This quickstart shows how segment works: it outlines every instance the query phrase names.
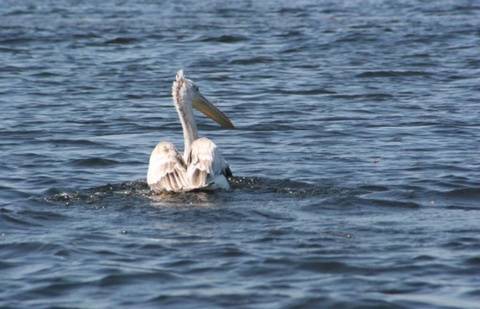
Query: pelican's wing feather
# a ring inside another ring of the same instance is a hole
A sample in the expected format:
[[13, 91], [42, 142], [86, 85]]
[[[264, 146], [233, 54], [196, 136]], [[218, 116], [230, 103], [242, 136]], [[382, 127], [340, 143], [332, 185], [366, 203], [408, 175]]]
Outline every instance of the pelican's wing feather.
[[150, 156], [148, 172], [147, 178], [147, 182], [151, 189], [156, 192], [168, 191], [175, 192], [186, 190], [188, 187], [188, 182], [186, 178], [186, 170], [185, 163], [173, 144], [168, 142], [160, 142], [155, 148]]
[[207, 138], [199, 138], [192, 143], [189, 155], [187, 159], [187, 176], [190, 182], [191, 189], [208, 188], [212, 189], [217, 188], [228, 189], [229, 185], [227, 179], [229, 173], [231, 173], [227, 163], [225, 161], [214, 143]]

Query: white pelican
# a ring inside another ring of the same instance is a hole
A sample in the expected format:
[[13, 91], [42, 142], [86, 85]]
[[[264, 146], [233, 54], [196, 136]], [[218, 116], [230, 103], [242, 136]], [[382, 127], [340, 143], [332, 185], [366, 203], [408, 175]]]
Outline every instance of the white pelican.
[[184, 141], [184, 152], [182, 157], [171, 142], [161, 142], [155, 147], [150, 156], [147, 180], [149, 187], [155, 192], [182, 192], [200, 189], [229, 189], [229, 184], [227, 178], [231, 173], [228, 165], [221, 155], [215, 144], [209, 139], [204, 137], [199, 138], [192, 107], [200, 111], [218, 123], [224, 128], [234, 128], [233, 124], [226, 115], [219, 110], [201, 94], [198, 87], [191, 80], [186, 78], [181, 69], [177, 74], [172, 86], [172, 93], [173, 101], [179, 116], [183, 131]]

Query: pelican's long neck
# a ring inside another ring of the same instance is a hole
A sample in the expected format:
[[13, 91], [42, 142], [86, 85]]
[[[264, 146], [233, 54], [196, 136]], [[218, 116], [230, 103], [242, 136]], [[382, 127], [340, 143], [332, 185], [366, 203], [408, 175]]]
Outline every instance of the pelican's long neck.
[[[179, 117], [182, 126], [184, 139], [184, 160], [186, 160], [190, 151], [191, 145], [198, 137], [198, 131], [193, 112], [191, 99], [187, 98], [175, 97], [174, 101]], [[187, 102], [183, 101], [185, 100], [190, 100]]]

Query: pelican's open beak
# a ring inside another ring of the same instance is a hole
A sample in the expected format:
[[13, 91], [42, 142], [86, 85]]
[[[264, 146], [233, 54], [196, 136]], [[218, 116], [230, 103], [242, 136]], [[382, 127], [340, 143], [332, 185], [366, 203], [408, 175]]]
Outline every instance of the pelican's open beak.
[[231, 121], [227, 116], [211, 103], [202, 95], [198, 94], [194, 100], [193, 98], [193, 107], [201, 112], [205, 115], [213, 120], [217, 123], [224, 128], [232, 129], [235, 127]]

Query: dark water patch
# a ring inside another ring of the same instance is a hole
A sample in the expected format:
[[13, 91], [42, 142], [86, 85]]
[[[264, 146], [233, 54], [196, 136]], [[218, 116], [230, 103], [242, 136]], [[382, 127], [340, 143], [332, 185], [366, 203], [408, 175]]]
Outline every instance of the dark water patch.
[[1, 39], [0, 40], [0, 44], [5, 45], [11, 45], [22, 44], [27, 43], [35, 39], [31, 38], [25, 37], [5, 37]]
[[[14, 201], [18, 199], [28, 199], [32, 196], [29, 192], [16, 187], [15, 185], [12, 185], [8, 186], [0, 186], [1, 192], [0, 190], [0, 195], [2, 199], [6, 199], [7, 203], [1, 203], [0, 205], [6, 204], [7, 205], [11, 204], [13, 200]], [[24, 179], [25, 178], [12, 178], [8, 180], [12, 181], [20, 181]], [[5, 169], [6, 172], [9, 169]]]
[[4, 261], [0, 261], [0, 270], [3, 270], [16, 267], [16, 263], [12, 262]]
[[[283, 32], [277, 35], [280, 37], [287, 38], [293, 38], [301, 36], [304, 34], [302, 31], [296, 30], [288, 30], [290, 31]], [[302, 49], [299, 46], [298, 50]]]
[[274, 212], [262, 210], [252, 210], [251, 213], [255, 215], [260, 217], [263, 220], [271, 220], [278, 221], [285, 220], [289, 220], [292, 219], [287, 216], [278, 214]]
[[425, 197], [433, 195], [431, 192], [426, 193], [422, 187], [414, 186], [400, 186], [397, 188], [390, 188], [390, 190], [380, 191], [370, 191], [366, 194], [362, 195], [362, 198], [373, 201], [386, 201], [384, 202], [393, 201], [404, 202], [408, 203], [420, 200]]
[[335, 44], [356, 44], [354, 43], [361, 44], [359, 43], [365, 44], [367, 43], [374, 44], [378, 39], [379, 38], [368, 33], [360, 32], [353, 32], [355, 33], [350, 33], [342, 36], [339, 38], [335, 40]]
[[74, 39], [96, 39], [100, 38], [100, 34], [93, 31], [90, 32], [88, 31], [85, 32], [75, 32], [71, 34], [71, 37]]
[[59, 245], [47, 242], [33, 241], [25, 241], [23, 242], [6, 242], [0, 243], [0, 249], [2, 259], [6, 259], [15, 258], [19, 256], [24, 256], [27, 254], [52, 254], [57, 251], [64, 247]]
[[460, 189], [456, 189], [446, 192], [442, 193], [443, 196], [447, 198], [458, 199], [463, 199], [470, 200], [474, 199], [480, 201], [480, 188], [458, 188]]
[[[469, 211], [479, 211], [480, 209], [480, 207], [476, 204], [472, 205], [452, 205], [444, 206], [448, 209], [454, 210]], [[434, 202], [436, 201], [432, 201], [432, 204], [436, 203]], [[454, 202], [448, 202], [451, 203], [456, 203]], [[442, 203], [444, 203], [443, 201]]]
[[[396, 304], [390, 301], [373, 299], [364, 298], [360, 299], [356, 299], [349, 302], [333, 298], [321, 297], [312, 297], [301, 298], [297, 300], [290, 302], [292, 303], [285, 308], [293, 309], [308, 308], [316, 308], [320, 304], [324, 305], [330, 308], [360, 308], [395, 309], [404, 309], [409, 307], [405, 305]], [[356, 305], [351, 305], [352, 302]]]
[[332, 98], [341, 99], [354, 100], [358, 99], [367, 100], [371, 100], [380, 101], [392, 99], [394, 97], [392, 94], [384, 93], [367, 93], [363, 94], [332, 94], [331, 96]]
[[307, 128], [298, 125], [282, 123], [259, 123], [261, 124], [257, 124], [241, 127], [245, 131], [250, 131], [257, 135], [261, 132], [275, 132], [286, 131], [299, 130], [297, 131], [303, 130], [307, 130]]
[[403, 201], [392, 199], [383, 199], [367, 198], [363, 198], [362, 197], [361, 202], [365, 205], [380, 207], [385, 207], [400, 208], [415, 209], [421, 207], [421, 204], [416, 203], [412, 201]]
[[80, 159], [72, 160], [71, 163], [75, 166], [82, 167], [86, 167], [99, 168], [111, 166], [119, 164], [119, 162], [115, 160], [96, 157], [97, 158]]
[[297, 46], [299, 47], [289, 47], [281, 50], [280, 52], [286, 54], [292, 54], [301, 52], [305, 49], [301, 46]]
[[165, 280], [171, 282], [179, 278], [180, 277], [172, 272], [170, 272], [157, 269], [152, 269], [148, 271], [136, 272], [129, 272], [118, 274], [113, 274], [105, 276], [97, 282], [98, 286], [104, 287], [119, 286], [127, 284], [132, 284], [136, 282], [140, 282], [144, 281], [155, 280], [161, 282]]
[[359, 186], [360, 191], [361, 190], [364, 190], [368, 192], [384, 192], [389, 190], [389, 187], [378, 185], [363, 185]]
[[310, 271], [314, 272], [327, 273], [356, 273], [360, 270], [345, 263], [333, 260], [334, 261], [323, 260], [316, 258], [310, 258], [303, 261], [298, 262], [298, 269]]
[[227, 43], [236, 43], [246, 41], [248, 40], [248, 38], [244, 36], [240, 35], [222, 35], [220, 36], [211, 36], [205, 37], [200, 39], [200, 41], [205, 42]]
[[291, 14], [298, 15], [298, 14], [302, 15], [306, 13], [306, 8], [300, 7], [282, 7], [276, 11], [276, 13], [281, 14]]
[[220, 256], [229, 258], [233, 258], [244, 257], [249, 256], [248, 252], [245, 251], [240, 248], [236, 245], [230, 244], [225, 244], [227, 245], [215, 246], [205, 254], [203, 255], [202, 256], [215, 258], [216, 256]]
[[0, 46], [0, 53], [10, 53], [14, 54], [23, 53], [29, 53], [29, 51], [27, 49], [17, 48], [6, 47]]
[[[268, 303], [269, 296], [256, 292], [238, 292], [218, 291], [205, 295], [190, 295], [186, 298], [186, 294], [174, 295], [170, 295], [163, 293], [159, 293], [160, 295], [149, 300], [149, 303], [159, 306], [175, 307], [190, 308], [194, 308], [199, 305], [202, 307], [214, 308], [235, 307], [250, 307], [254, 305]], [[198, 287], [208, 289], [211, 285], [203, 285]]]
[[0, 72], [5, 73], [20, 73], [25, 71], [25, 68], [24, 68], [20, 66], [4, 65], [5, 66], [0, 66]]
[[316, 89], [296, 90], [286, 90], [280, 89], [279, 88], [278, 93], [282, 94], [291, 95], [313, 95], [330, 94], [334, 94], [337, 92], [325, 89]]
[[465, 260], [465, 264], [469, 265], [470, 266], [474, 266], [478, 268], [480, 268], [480, 256], [474, 256], [476, 257], [471, 257]]
[[356, 77], [363, 78], [372, 78], [391, 77], [428, 77], [431, 75], [429, 72], [421, 71], [368, 71], [356, 75]]
[[25, 219], [18, 215], [13, 213], [5, 213], [3, 207], [0, 213], [0, 222], [3, 222], [4, 225], [5, 223], [5, 227], [14, 228], [26, 228], [34, 226], [42, 226]]
[[480, 248], [480, 238], [475, 238], [466, 236], [462, 236], [454, 239], [443, 244], [443, 247], [456, 250], [479, 250]]
[[480, 289], [473, 289], [471, 290], [470, 290], [464, 293], [464, 295], [468, 297], [472, 297], [476, 298], [480, 297]]
[[136, 43], [139, 41], [138, 38], [128, 37], [118, 37], [108, 40], [105, 41], [105, 44], [124, 45], [126, 45]]
[[47, 71], [42, 71], [44, 72], [40, 72], [34, 73], [30, 75], [31, 77], [42, 78], [49, 78], [60, 77], [63, 75], [58, 73]]
[[263, 64], [267, 64], [275, 61], [274, 60], [274, 59], [269, 57], [261, 56], [255, 56], [255, 57], [236, 59], [234, 59], [229, 62], [232, 65], [243, 65], [247, 66], [250, 65]]
[[335, 116], [331, 117], [321, 117], [316, 119], [317, 121], [324, 122], [346, 122], [363, 121], [367, 121], [370, 119], [363, 117], [352, 117], [338, 116]]
[[6, 17], [9, 16], [26, 15], [32, 14], [36, 11], [35, 10], [19, 9], [13, 9], [13, 10], [3, 13], [2, 15]]
[[29, 296], [42, 297], [58, 297], [62, 296], [86, 286], [88, 286], [92, 283], [86, 282], [71, 282], [62, 278], [58, 278], [52, 283], [42, 284], [42, 286], [33, 288], [28, 291]]
[[105, 143], [101, 143], [92, 141], [87, 139], [45, 139], [40, 141], [45, 142], [57, 145], [66, 146], [97, 146], [105, 145]]
[[430, 262], [435, 260], [437, 259], [433, 256], [429, 255], [419, 255], [414, 258], [415, 261], [426, 262]]
[[20, 210], [16, 213], [22, 217], [24, 216], [37, 220], [49, 222], [59, 220], [63, 220], [67, 217], [57, 212], [50, 211], [24, 210]]

